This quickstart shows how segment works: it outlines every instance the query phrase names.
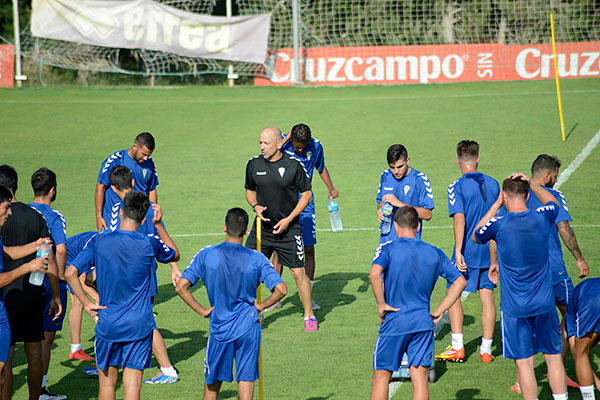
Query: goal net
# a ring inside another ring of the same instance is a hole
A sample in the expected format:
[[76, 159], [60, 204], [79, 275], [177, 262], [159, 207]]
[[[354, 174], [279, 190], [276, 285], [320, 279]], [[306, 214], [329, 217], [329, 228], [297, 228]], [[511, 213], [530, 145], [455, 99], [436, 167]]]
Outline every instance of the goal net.
[[[22, 34], [22, 47], [24, 56], [48, 65], [71, 69], [149, 75], [195, 75], [207, 73], [227, 73], [230, 64], [236, 74], [265, 78], [263, 82], [282, 82], [290, 84], [294, 81], [325, 84], [423, 82], [441, 81], [434, 75], [444, 76], [445, 65], [450, 79], [460, 71], [500, 74], [503, 69], [514, 68], [515, 57], [506, 57], [506, 53], [521, 45], [547, 45], [551, 43], [550, 14], [554, 15], [556, 38], [562, 57], [562, 75], [569, 76], [577, 68], [577, 76], [594, 76], [600, 67], [597, 59], [590, 63], [590, 67], [580, 75], [581, 66], [590, 60], [581, 53], [590, 53], [589, 48], [580, 44], [595, 44], [597, 53], [600, 39], [600, 2], [585, 0], [298, 0], [300, 35], [300, 77], [290, 76], [293, 57], [292, 0], [232, 0], [237, 15], [272, 14], [267, 57], [263, 64], [188, 57], [159, 51], [102, 47], [33, 37], [27, 27]], [[158, 0], [167, 5], [197, 14], [214, 14], [217, 0]], [[525, 73], [532, 74], [540, 65], [539, 77], [544, 79], [549, 61], [546, 47], [536, 47], [534, 51], [523, 56]]]

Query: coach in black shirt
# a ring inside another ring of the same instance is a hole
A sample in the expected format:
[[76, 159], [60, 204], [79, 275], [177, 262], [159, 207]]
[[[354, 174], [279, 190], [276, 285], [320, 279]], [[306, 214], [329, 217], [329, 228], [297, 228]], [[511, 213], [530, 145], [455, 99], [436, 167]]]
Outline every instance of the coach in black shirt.
[[[305, 332], [318, 330], [317, 321], [313, 312], [310, 282], [304, 270], [304, 249], [299, 221], [299, 215], [310, 202], [312, 198], [311, 184], [305, 169], [299, 160], [280, 151], [282, 138], [280, 129], [274, 127], [267, 127], [260, 133], [260, 145], [261, 155], [253, 158], [247, 163], [245, 184], [246, 199], [262, 221], [261, 238], [261, 252], [269, 259], [275, 250], [281, 264], [288, 267], [295, 280], [304, 309]], [[256, 220], [245, 246], [256, 250]]]
[[[4, 288], [4, 302], [11, 328], [11, 344], [9, 357], [5, 370], [5, 383], [3, 387], [3, 399], [10, 399], [12, 394], [12, 361], [14, 354], [14, 343], [23, 341], [28, 362], [28, 382], [30, 399], [39, 399], [42, 380], [42, 360], [41, 343], [44, 338], [43, 313], [45, 302], [45, 295], [44, 286], [34, 286], [29, 283], [30, 274], [26, 274]], [[7, 246], [21, 246], [35, 241], [40, 238], [46, 238], [50, 236], [45, 220], [41, 214], [29, 206], [16, 201], [15, 193], [17, 189], [17, 172], [11, 167], [3, 164], [0, 168], [0, 184], [5, 186], [13, 193], [13, 200], [11, 204], [11, 214], [0, 231], [3, 243]], [[53, 299], [50, 308], [55, 310], [55, 315], [59, 316], [62, 310], [59, 294], [56, 264], [52, 256], [48, 265], [48, 272], [47, 276], [53, 292]], [[35, 253], [24, 258], [16, 260], [5, 260], [4, 267], [4, 272], [12, 271], [35, 258]]]

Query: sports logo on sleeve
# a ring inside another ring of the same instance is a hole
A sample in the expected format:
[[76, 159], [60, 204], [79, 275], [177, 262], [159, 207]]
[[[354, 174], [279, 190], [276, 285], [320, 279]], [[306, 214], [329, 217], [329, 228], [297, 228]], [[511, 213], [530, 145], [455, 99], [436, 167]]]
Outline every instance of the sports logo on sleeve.
[[420, 172], [416, 175], [422, 178], [423, 180], [427, 194], [427, 197], [433, 199], [433, 196], [430, 182], [429, 182], [428, 178], [424, 173]]
[[455, 205], [456, 200], [454, 191], [454, 187], [458, 180], [457, 180], [448, 186], [448, 200], [450, 204], [451, 205]]
[[480, 235], [484, 234], [484, 233], [491, 224], [503, 218], [502, 216], [495, 216], [497, 217], [492, 217], [485, 225], [480, 228], [479, 233]]

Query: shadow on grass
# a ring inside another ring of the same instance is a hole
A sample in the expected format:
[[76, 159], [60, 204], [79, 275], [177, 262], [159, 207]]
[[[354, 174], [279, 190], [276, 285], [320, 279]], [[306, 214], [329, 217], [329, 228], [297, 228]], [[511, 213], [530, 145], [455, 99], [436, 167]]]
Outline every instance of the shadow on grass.
[[[370, 286], [368, 273], [330, 273], [324, 275], [318, 276], [315, 280], [313, 292], [313, 299], [321, 306], [320, 310], [314, 312], [320, 324], [326, 320], [327, 314], [337, 307], [346, 306], [352, 303], [356, 300], [356, 296], [350, 294], [342, 293], [349, 282], [357, 279], [361, 281], [358, 292], [366, 292]], [[282, 299], [282, 307], [290, 304], [293, 306], [274, 313], [266, 313], [263, 328], [280, 318], [292, 315], [302, 315], [303, 311], [302, 304], [297, 293], [292, 296]], [[290, 284], [294, 285], [293, 280]]]
[[[451, 328], [449, 323], [447, 323], [440, 331], [436, 337], [436, 340], [445, 340], [447, 335], [450, 339], [451, 329]], [[465, 326], [469, 326], [475, 323], [475, 319], [474, 317], [469, 315], [465, 315], [464, 318], [463, 327]]]
[[576, 128], [579, 124], [579, 122], [576, 122], [570, 130], [566, 135], [565, 138], [565, 142], [569, 137], [573, 132], [574, 132]]
[[174, 340], [178, 342], [167, 348], [169, 358], [174, 366], [179, 362], [187, 360], [193, 357], [202, 350], [206, 348], [208, 337], [208, 331], [198, 330], [175, 334], [171, 330], [159, 328], [159, 331], [165, 340]]
[[333, 393], [332, 393], [325, 397], [321, 396], [317, 397], [310, 397], [306, 400], [325, 400], [330, 398], [335, 394]]
[[478, 389], [461, 389], [456, 392], [456, 397], [457, 399], [466, 400], [491, 400], [493, 399], [475, 397], [479, 395], [481, 391]]
[[[159, 285], [157, 294], [154, 298], [154, 304], [155, 306], [168, 301], [174, 297], [178, 296], [172, 283], [167, 284]], [[198, 284], [197, 287], [203, 287], [203, 285]]]
[[237, 398], [238, 394], [238, 392], [234, 390], [225, 390], [219, 392], [218, 398], [221, 399]]

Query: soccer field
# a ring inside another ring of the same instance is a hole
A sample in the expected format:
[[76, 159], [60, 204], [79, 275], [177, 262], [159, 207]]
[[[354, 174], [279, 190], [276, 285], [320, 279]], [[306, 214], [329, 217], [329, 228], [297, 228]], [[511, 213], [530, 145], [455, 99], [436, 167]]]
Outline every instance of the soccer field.
[[[223, 241], [222, 227], [226, 210], [239, 205], [253, 215], [244, 197], [244, 173], [247, 160], [259, 153], [258, 134], [264, 126], [275, 125], [286, 131], [295, 123], [306, 122], [324, 146], [326, 164], [338, 191], [344, 232], [330, 232], [326, 204], [326, 187], [316, 175], [313, 181], [317, 212], [316, 276], [313, 296], [323, 309], [316, 312], [320, 331], [304, 334], [300, 301], [291, 274], [283, 272], [290, 291], [283, 301], [283, 308], [266, 314], [263, 329], [264, 399], [363, 399], [369, 396], [373, 347], [380, 322], [367, 275], [378, 240], [375, 199], [381, 171], [387, 168], [386, 151], [393, 142], [407, 146], [411, 166], [427, 174], [433, 188], [435, 205], [432, 219], [424, 224], [423, 239], [443, 249], [450, 257], [453, 245], [452, 222], [448, 217], [446, 190], [449, 184], [460, 177], [455, 150], [456, 142], [468, 138], [480, 142], [480, 170], [500, 181], [513, 172], [528, 172], [532, 162], [539, 153], [555, 154], [563, 161], [562, 173], [595, 135], [600, 135], [600, 79], [564, 80], [561, 84], [567, 141], [562, 143], [553, 81], [375, 87], [306, 88], [198, 87], [160, 89], [62, 88], [0, 90], [0, 164], [9, 164], [17, 169], [20, 180], [16, 198], [24, 203], [34, 199], [29, 181], [32, 173], [43, 165], [57, 172], [58, 198], [52, 206], [65, 214], [68, 236], [95, 229], [94, 188], [101, 162], [112, 152], [130, 147], [137, 132], [150, 131], [158, 141], [153, 155], [159, 176], [158, 203], [163, 207], [165, 223], [183, 255], [179, 265], [182, 271], [200, 248]], [[160, 264], [155, 318], [182, 381], [169, 385], [142, 385], [142, 399], [197, 399], [202, 396], [204, 352], [208, 335], [208, 320], [201, 319], [178, 298], [169, 279], [169, 268]], [[520, 399], [508, 389], [515, 381], [513, 362], [503, 359], [498, 321], [494, 337], [492, 364], [481, 364], [478, 355], [480, 339], [479, 301], [474, 294], [464, 302], [466, 362], [462, 364], [436, 364], [438, 381], [430, 385], [431, 399]], [[574, 230], [593, 277], [600, 276], [600, 249], [596, 243], [600, 230], [600, 148], [595, 148], [560, 188], [566, 196]], [[87, 364], [67, 360], [70, 340], [67, 320], [56, 338], [48, 380], [50, 390], [76, 400], [97, 398], [97, 380], [87, 377], [80, 367]], [[26, 365], [22, 346], [17, 346], [15, 361], [15, 399], [27, 399]], [[540, 399], [551, 399], [542, 357], [536, 357], [536, 373], [540, 387]], [[93, 351], [93, 321], [85, 316], [82, 338], [85, 351]], [[436, 340], [436, 353], [450, 344], [450, 329], [446, 325]], [[394, 399], [407, 398], [413, 393], [409, 381], [395, 386]], [[575, 284], [579, 282], [573, 257], [564, 247], [566, 265]], [[221, 398], [237, 398], [236, 384], [223, 384]], [[437, 305], [443, 296], [446, 281], [441, 279], [434, 293], [432, 305]], [[206, 290], [199, 284], [192, 292], [206, 306]], [[592, 367], [598, 372], [600, 350], [594, 349]], [[568, 375], [576, 378], [571, 356], [566, 363]], [[144, 371], [145, 380], [157, 373], [155, 360], [152, 369]], [[116, 398], [122, 398], [124, 392], [120, 386]], [[572, 398], [579, 398], [579, 393], [570, 389]]]

